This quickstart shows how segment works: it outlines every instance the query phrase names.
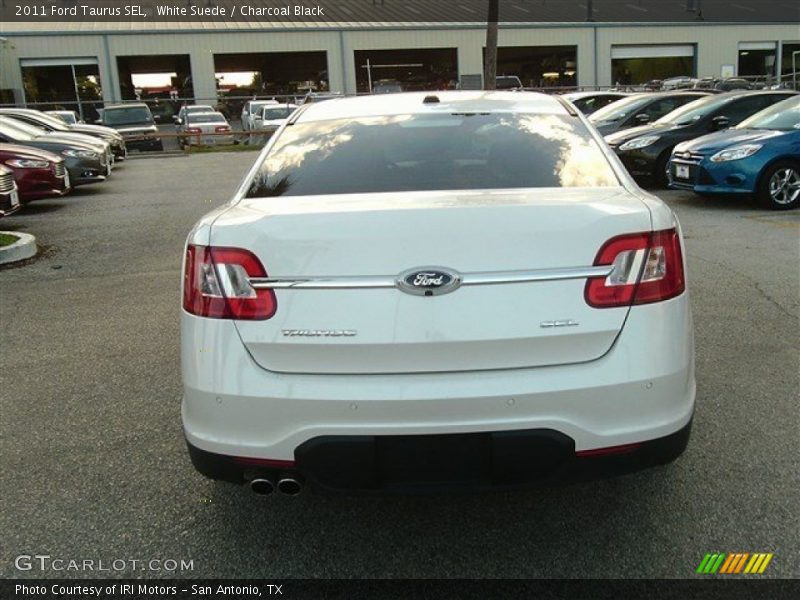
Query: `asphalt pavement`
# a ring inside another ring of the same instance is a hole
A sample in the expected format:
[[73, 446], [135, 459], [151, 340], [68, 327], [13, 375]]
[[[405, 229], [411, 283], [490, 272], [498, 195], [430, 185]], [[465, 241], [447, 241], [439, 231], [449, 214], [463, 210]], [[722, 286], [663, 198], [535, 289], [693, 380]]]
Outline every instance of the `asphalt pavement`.
[[[429, 497], [258, 497], [244, 488], [208, 481], [194, 471], [186, 454], [180, 423], [179, 329], [181, 248], [196, 218], [226, 201], [256, 155], [232, 153], [133, 159], [120, 166], [105, 184], [84, 188], [63, 199], [36, 202], [17, 215], [0, 221], [0, 229], [33, 232], [43, 247], [42, 256], [27, 265], [0, 271], [0, 577], [118, 576], [267, 577], [692, 577], [705, 552], [774, 552], [774, 558], [764, 577], [800, 577], [799, 420], [800, 211], [777, 213], [760, 210], [745, 199], [702, 199], [682, 191], [659, 194], [678, 212], [686, 236], [690, 286], [696, 332], [698, 399], [692, 439], [685, 454], [671, 465], [615, 479], [534, 491]], [[16, 556], [40, 554], [67, 561], [162, 560], [105, 572], [16, 569]], [[169, 560], [192, 561], [192, 569], [171, 571]]]

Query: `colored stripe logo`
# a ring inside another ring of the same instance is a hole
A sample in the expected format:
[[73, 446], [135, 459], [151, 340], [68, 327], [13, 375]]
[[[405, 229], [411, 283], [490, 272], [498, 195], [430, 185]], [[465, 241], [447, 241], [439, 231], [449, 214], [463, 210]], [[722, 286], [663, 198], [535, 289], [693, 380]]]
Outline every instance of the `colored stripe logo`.
[[740, 552], [738, 553], [706, 553], [696, 570], [697, 574], [763, 574], [775, 554], [772, 553], [754, 553]]

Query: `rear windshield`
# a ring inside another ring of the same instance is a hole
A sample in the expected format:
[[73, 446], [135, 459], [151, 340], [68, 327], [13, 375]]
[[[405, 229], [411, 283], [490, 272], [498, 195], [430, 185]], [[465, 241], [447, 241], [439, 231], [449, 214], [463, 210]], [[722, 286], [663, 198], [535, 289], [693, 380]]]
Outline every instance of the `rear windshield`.
[[593, 123], [608, 122], [614, 122], [625, 118], [634, 111], [654, 99], [655, 96], [643, 95], [641, 96], [634, 96], [621, 99], [613, 103], [598, 110], [588, 117]]
[[741, 129], [763, 129], [789, 131], [790, 130], [800, 130], [800, 95], [778, 103], [756, 114], [741, 122], [736, 128]]
[[68, 124], [77, 124], [77, 120], [74, 113], [68, 112], [59, 112], [55, 113], [48, 113], [60, 119], [64, 122]]
[[187, 115], [187, 122], [191, 124], [204, 123], [227, 123], [227, 122], [223, 115], [219, 113], [199, 113], [191, 114], [191, 113]]
[[43, 134], [42, 131], [32, 131], [28, 129], [20, 127], [21, 123], [15, 122], [11, 119], [4, 119], [0, 116], [0, 135], [6, 136], [12, 140], [21, 141], [30, 141]]
[[[47, 133], [45, 129], [27, 122], [21, 121], [11, 118], [3, 120], [3, 125], [16, 136], [23, 133], [25, 137], [24, 139], [32, 139], [43, 135]], [[21, 135], [18, 139], [22, 139]]]
[[51, 115], [44, 113], [39, 112], [34, 115], [36, 116], [30, 117], [34, 120], [37, 120], [58, 131], [68, 131], [70, 130], [63, 121]]
[[711, 96], [693, 101], [669, 113], [658, 119], [657, 123], [669, 124], [681, 126], [688, 125], [698, 121], [725, 104], [741, 96]]
[[263, 108], [263, 120], [270, 120], [283, 119], [288, 118], [295, 109], [294, 107], [281, 106], [283, 107], [271, 108]]
[[579, 120], [565, 115], [533, 115], [504, 113], [470, 114], [404, 115], [310, 122], [288, 126], [264, 160], [247, 193], [248, 197], [288, 196], [417, 191], [561, 187], [604, 187], [618, 185], [618, 181], [600, 148]]
[[142, 123], [148, 123], [152, 121], [152, 117], [149, 109], [145, 107], [129, 107], [127, 108], [118, 108], [105, 110], [103, 116], [104, 123], [110, 125], [120, 125]]

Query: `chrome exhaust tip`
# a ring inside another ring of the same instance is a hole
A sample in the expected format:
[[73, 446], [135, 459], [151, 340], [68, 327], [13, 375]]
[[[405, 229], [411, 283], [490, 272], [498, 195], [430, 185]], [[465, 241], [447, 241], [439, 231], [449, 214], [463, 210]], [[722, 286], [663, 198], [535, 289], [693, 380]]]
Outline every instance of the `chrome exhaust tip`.
[[278, 489], [282, 494], [290, 496], [297, 496], [302, 491], [302, 485], [301, 481], [293, 477], [280, 478], [277, 485]]
[[258, 495], [265, 496], [271, 494], [275, 490], [275, 486], [273, 482], [269, 479], [261, 478], [257, 478], [250, 481], [250, 488], [254, 493]]

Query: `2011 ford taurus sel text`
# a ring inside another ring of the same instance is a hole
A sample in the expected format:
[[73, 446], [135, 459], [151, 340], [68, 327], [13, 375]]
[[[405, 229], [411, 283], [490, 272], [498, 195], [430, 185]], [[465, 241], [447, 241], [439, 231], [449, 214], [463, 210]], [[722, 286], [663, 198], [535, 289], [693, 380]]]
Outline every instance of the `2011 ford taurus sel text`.
[[513, 486], [606, 476], [673, 461], [687, 445], [695, 400], [692, 330], [680, 226], [668, 207], [636, 186], [593, 128], [566, 101], [538, 94], [503, 92], [400, 93], [304, 105], [272, 137], [231, 202], [202, 218], [189, 235], [184, 258], [182, 327], [183, 424], [195, 468], [209, 477], [247, 484], [257, 493], [297, 493], [305, 482], [317, 490], [375, 492]]

